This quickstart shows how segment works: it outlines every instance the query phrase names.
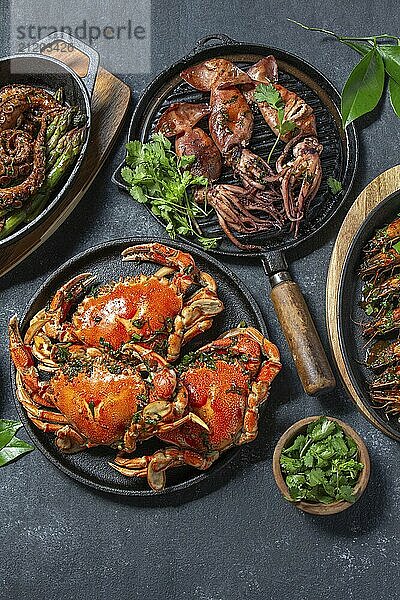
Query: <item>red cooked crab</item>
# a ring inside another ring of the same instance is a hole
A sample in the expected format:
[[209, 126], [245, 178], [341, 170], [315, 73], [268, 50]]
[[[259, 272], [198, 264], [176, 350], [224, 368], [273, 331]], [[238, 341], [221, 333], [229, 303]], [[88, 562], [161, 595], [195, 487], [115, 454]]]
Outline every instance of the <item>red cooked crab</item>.
[[42, 431], [56, 433], [56, 446], [65, 453], [71, 453], [99, 445], [112, 446], [130, 452], [134, 450], [138, 441], [166, 431], [196, 417], [188, 412], [182, 419], [187, 403], [187, 391], [181, 386], [176, 390], [176, 373], [162, 357], [150, 350], [134, 344], [127, 344], [117, 353], [102, 352], [98, 349], [65, 344], [58, 346], [55, 356], [59, 366], [50, 368], [39, 364], [39, 368], [56, 372], [48, 381], [40, 381], [31, 348], [22, 341], [16, 317], [12, 317], [9, 325], [10, 347], [11, 356], [17, 370], [17, 396], [32, 421]]
[[253, 327], [230, 330], [218, 339], [195, 352], [184, 357], [177, 368], [180, 375], [179, 381], [187, 391], [188, 397], [187, 409], [195, 414], [201, 421], [184, 422], [173, 430], [157, 434], [160, 439], [173, 445], [157, 451], [154, 455], [137, 458], [126, 457], [123, 453], [117, 456], [114, 467], [126, 476], [147, 477], [150, 486], [157, 491], [164, 489], [167, 469], [185, 464], [201, 469], [208, 469], [222, 452], [233, 446], [249, 442], [255, 439], [258, 429], [258, 409], [267, 397], [270, 384], [281, 368], [279, 352], [276, 347]]
[[[124, 261], [150, 261], [164, 265], [154, 275], [148, 276], [143, 274], [103, 285], [94, 292], [87, 294], [72, 315], [71, 321], [67, 321], [67, 317], [77, 299], [96, 279], [89, 273], [78, 275], [61, 287], [52, 299], [48, 310], [44, 309], [35, 316], [26, 336], [29, 344], [35, 337], [33, 351], [36, 357], [53, 367], [52, 347], [54, 342], [69, 342], [90, 347], [118, 350], [125, 343], [135, 343], [154, 350], [166, 357], [169, 362], [175, 361], [179, 355], [181, 346], [203, 331], [211, 327], [214, 316], [223, 310], [223, 303], [218, 298], [214, 279], [208, 274], [199, 270], [192, 257], [188, 254], [157, 243], [132, 246], [122, 253]], [[199, 288], [188, 297], [188, 289], [195, 285]]]

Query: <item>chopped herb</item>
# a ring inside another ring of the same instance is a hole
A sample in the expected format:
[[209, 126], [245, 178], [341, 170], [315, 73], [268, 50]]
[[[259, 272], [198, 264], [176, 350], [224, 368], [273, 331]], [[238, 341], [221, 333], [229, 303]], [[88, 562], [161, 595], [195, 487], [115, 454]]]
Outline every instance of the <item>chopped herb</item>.
[[144, 319], [136, 319], [132, 321], [133, 326], [137, 327], [138, 328], [142, 328], [144, 324]]
[[397, 243], [393, 245], [393, 247], [400, 255], [400, 242], [397, 242]]
[[337, 195], [342, 189], [342, 183], [330, 175], [327, 180], [327, 184], [330, 190], [333, 195]]
[[94, 419], [95, 414], [94, 413], [95, 408], [94, 403], [93, 401], [89, 401], [88, 405], [91, 413]]
[[327, 504], [342, 500], [354, 503], [355, 499], [353, 491], [364, 465], [358, 461], [358, 449], [355, 443], [342, 429], [336, 422], [322, 417], [308, 426], [306, 435], [300, 434], [293, 441], [290, 447], [285, 448], [282, 452], [280, 460], [282, 471], [285, 475], [291, 501], [299, 501], [320, 502]]

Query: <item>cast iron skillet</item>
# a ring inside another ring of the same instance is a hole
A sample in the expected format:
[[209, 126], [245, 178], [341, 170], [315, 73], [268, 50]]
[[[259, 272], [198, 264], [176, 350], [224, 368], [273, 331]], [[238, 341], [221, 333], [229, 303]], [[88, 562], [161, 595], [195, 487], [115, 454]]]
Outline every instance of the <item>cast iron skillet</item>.
[[347, 370], [361, 403], [357, 405], [361, 412], [369, 419], [371, 415], [379, 424], [383, 432], [400, 441], [400, 423], [395, 416], [388, 417], [385, 413], [370, 401], [368, 387], [373, 375], [372, 371], [364, 366], [366, 350], [365, 339], [361, 336], [360, 323], [368, 319], [359, 305], [361, 295], [362, 283], [358, 276], [358, 270], [362, 261], [362, 249], [378, 229], [390, 222], [399, 214], [400, 194], [396, 192], [382, 201], [367, 217], [356, 234], [346, 256], [339, 286], [338, 303], [338, 327], [340, 347]]
[[[86, 118], [86, 139], [71, 172], [51, 201], [38, 217], [5, 239], [0, 241], [0, 249], [15, 244], [32, 231], [52, 213], [60, 203], [65, 193], [77, 175], [87, 150], [91, 125], [91, 98], [96, 78], [99, 62], [99, 56], [97, 52], [79, 40], [63, 32], [56, 32], [39, 41], [34, 46], [28, 47], [26, 53], [0, 58], [0, 87], [10, 84], [26, 84], [44, 88], [53, 94], [58, 88], [63, 87], [65, 91], [65, 97], [68, 104], [77, 105]], [[68, 52], [68, 47], [75, 47], [88, 57], [88, 68], [86, 76], [81, 78], [69, 67], [58, 60], [49, 56], [34, 52], [41, 52], [56, 41], [60, 41], [65, 44], [65, 52]]]
[[[21, 419], [30, 436], [40, 451], [63, 472], [75, 479], [98, 490], [122, 495], [143, 496], [155, 494], [148, 487], [146, 480], [125, 477], [107, 465], [115, 457], [116, 451], [106, 448], [95, 448], [73, 455], [62, 454], [53, 443], [54, 436], [39, 431], [31, 422], [15, 396], [16, 406]], [[51, 275], [28, 304], [21, 321], [21, 328], [24, 333], [34, 314], [43, 307], [62, 284], [78, 273], [90, 272], [96, 275], [99, 283], [115, 280], [121, 276], [132, 276], [139, 273], [151, 274], [157, 269], [157, 265], [148, 263], [121, 262], [121, 251], [131, 245], [158, 241], [151, 238], [129, 238], [105, 243], [85, 251], [71, 259]], [[213, 276], [217, 283], [219, 296], [225, 304], [225, 310], [215, 318], [212, 329], [197, 337], [185, 347], [184, 352], [193, 350], [215, 339], [224, 332], [235, 327], [242, 321], [257, 328], [266, 335], [267, 331], [260, 310], [248, 290], [230, 270], [214, 259], [192, 245], [168, 241], [168, 245], [191, 253], [199, 267]], [[222, 454], [210, 469], [203, 472], [187, 467], [172, 469], [167, 473], [167, 486], [164, 492], [175, 492], [207, 478], [225, 466], [240, 449], [236, 447]], [[136, 455], [141, 455], [151, 453], [162, 445], [161, 442], [152, 441], [139, 445]], [[15, 369], [11, 362], [11, 375], [15, 394]], [[261, 411], [260, 428], [267, 426]]]
[[[143, 93], [134, 111], [127, 140], [148, 140], [160, 115], [170, 103], [179, 101], [208, 102], [209, 95], [193, 89], [180, 78], [179, 73], [190, 66], [215, 57], [220, 57], [232, 60], [245, 70], [260, 58], [272, 54], [277, 58], [279, 69], [279, 82], [300, 95], [313, 107], [317, 120], [319, 138], [324, 147], [321, 157], [324, 177], [320, 190], [301, 226], [299, 237], [295, 240], [287, 228], [277, 233], [265, 233], [241, 237], [242, 241], [262, 246], [263, 252], [241, 252], [222, 234], [215, 216], [202, 225], [205, 232], [211, 235], [222, 235], [223, 240], [216, 254], [228, 257], [259, 256], [273, 288], [271, 295], [279, 320], [291, 349], [305, 391], [313, 396], [331, 389], [335, 386], [335, 380], [311, 317], [298, 285], [292, 280], [288, 270], [287, 257], [292, 257], [301, 246], [309, 251], [313, 244], [318, 245], [320, 231], [332, 218], [347, 197], [353, 181], [358, 158], [358, 144], [353, 124], [343, 132], [339, 110], [340, 100], [338, 92], [322, 74], [303, 60], [289, 53], [267, 46], [236, 42], [225, 35], [213, 35], [200, 40], [191, 53], [158, 75]], [[250, 148], [265, 158], [276, 138], [259, 114], [255, 122]], [[344, 190], [339, 194], [333, 197], [326, 184], [329, 174], [341, 181]], [[128, 189], [119, 172], [123, 164], [114, 172], [113, 181], [124, 190]], [[234, 182], [226, 172], [221, 179]], [[211, 46], [206, 45], [211, 41], [215, 43]]]

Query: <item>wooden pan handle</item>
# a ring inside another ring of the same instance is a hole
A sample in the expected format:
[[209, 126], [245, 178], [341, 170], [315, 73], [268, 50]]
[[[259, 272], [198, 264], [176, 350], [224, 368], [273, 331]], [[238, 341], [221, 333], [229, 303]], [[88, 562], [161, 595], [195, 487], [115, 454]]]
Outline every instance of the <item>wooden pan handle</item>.
[[298, 284], [291, 280], [289, 275], [286, 271], [287, 278], [275, 284], [271, 281], [273, 286], [270, 295], [279, 321], [291, 351], [303, 388], [308, 395], [313, 396], [328, 392], [336, 387], [336, 382], [325, 352], [309, 311]]

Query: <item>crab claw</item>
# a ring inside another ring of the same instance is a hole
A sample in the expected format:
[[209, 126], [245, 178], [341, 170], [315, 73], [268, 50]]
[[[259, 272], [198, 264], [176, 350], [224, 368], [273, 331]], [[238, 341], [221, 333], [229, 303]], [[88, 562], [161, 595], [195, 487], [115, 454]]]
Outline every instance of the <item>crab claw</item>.
[[9, 347], [12, 360], [17, 370], [21, 377], [23, 383], [26, 387], [34, 392], [38, 391], [39, 387], [38, 373], [35, 367], [32, 352], [29, 346], [25, 344], [22, 339], [17, 318], [14, 314], [10, 319], [8, 331], [9, 331]]
[[77, 299], [87, 288], [91, 286], [97, 278], [90, 273], [84, 273], [74, 277], [57, 290], [51, 301], [49, 310], [45, 314], [46, 322], [44, 326], [44, 330], [47, 335], [52, 338], [59, 337], [60, 341], [69, 341], [69, 328], [66, 327], [64, 333], [62, 332], [63, 326], [69, 311]]
[[121, 353], [131, 357], [136, 357], [142, 364], [143, 369], [139, 364], [139, 368], [142, 372], [144, 377], [147, 375], [151, 380], [152, 388], [150, 395], [157, 399], [167, 399], [172, 397], [176, 387], [177, 379], [175, 371], [170, 367], [168, 362], [163, 357], [151, 350], [136, 344], [128, 343], [121, 348]]
[[148, 244], [136, 245], [125, 249], [121, 254], [123, 262], [130, 261], [149, 261], [170, 267], [176, 270], [186, 271], [188, 274], [194, 272], [198, 271], [192, 256], [179, 250], [171, 248], [159, 243], [150, 243]]

